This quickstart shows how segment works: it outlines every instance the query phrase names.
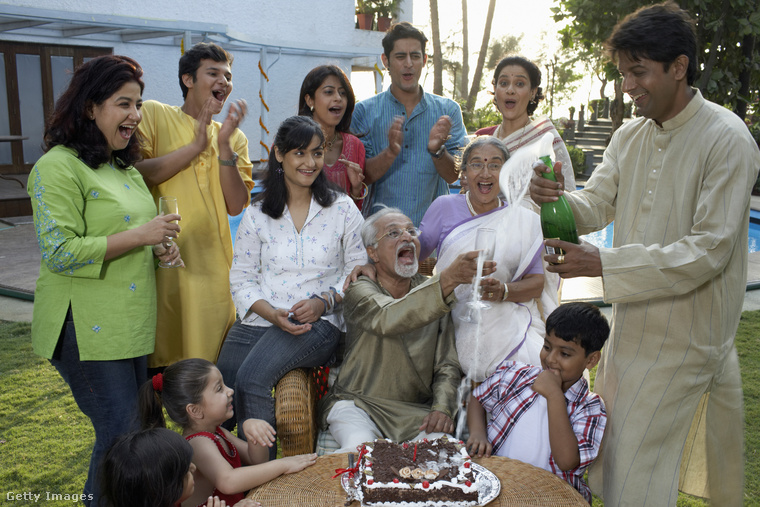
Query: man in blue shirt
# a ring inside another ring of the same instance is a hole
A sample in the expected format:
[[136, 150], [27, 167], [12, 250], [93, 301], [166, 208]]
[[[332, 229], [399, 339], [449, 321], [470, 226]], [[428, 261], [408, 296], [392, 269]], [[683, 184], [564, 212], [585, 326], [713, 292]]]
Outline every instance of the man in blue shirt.
[[424, 49], [427, 39], [423, 33], [405, 21], [393, 25], [384, 38], [382, 60], [391, 77], [391, 85], [388, 90], [357, 104], [353, 114], [352, 129], [364, 143], [366, 152], [365, 182], [372, 185], [363, 210], [366, 217], [378, 210], [378, 204], [400, 208], [418, 227], [425, 212], [434, 199], [449, 192], [448, 185], [459, 178], [453, 154], [466, 144], [466, 134], [459, 105], [453, 100], [425, 92], [419, 84], [422, 70], [428, 59]]

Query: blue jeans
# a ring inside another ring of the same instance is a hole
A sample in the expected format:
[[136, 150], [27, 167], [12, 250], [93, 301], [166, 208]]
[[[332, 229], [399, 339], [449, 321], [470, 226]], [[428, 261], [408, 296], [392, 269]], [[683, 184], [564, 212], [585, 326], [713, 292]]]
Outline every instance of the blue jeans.
[[73, 321], [69, 312], [51, 362], [68, 385], [79, 408], [90, 419], [95, 431], [95, 442], [90, 461], [88, 475], [84, 488], [84, 504], [95, 506], [99, 504], [100, 479], [98, 472], [102, 458], [114, 440], [120, 435], [139, 428], [137, 397], [139, 386], [147, 380], [147, 355], [130, 359], [106, 361], [81, 361]]
[[[332, 360], [340, 338], [340, 330], [329, 322], [321, 319], [313, 323], [310, 331], [302, 335], [294, 336], [276, 326], [266, 327], [245, 325], [238, 320], [231, 328], [224, 342], [216, 365], [222, 374], [226, 385], [234, 387], [235, 393], [235, 416], [224, 424], [227, 429], [234, 427], [236, 420], [241, 421], [251, 418], [261, 419], [271, 424], [276, 430], [275, 413], [275, 403], [271, 392], [279, 380], [288, 372], [296, 368], [307, 367], [326, 366]], [[238, 429], [238, 437], [245, 439], [245, 435]]]

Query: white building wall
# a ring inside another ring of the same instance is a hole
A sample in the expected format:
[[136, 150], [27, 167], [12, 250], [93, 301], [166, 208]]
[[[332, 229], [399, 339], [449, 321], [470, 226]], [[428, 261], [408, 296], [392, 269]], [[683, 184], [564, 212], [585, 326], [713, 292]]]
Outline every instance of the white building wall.
[[[350, 77], [352, 65], [363, 65], [376, 60], [382, 52], [381, 41], [383, 34], [355, 29], [355, 0], [229, 0], [223, 3], [204, 0], [135, 0], [128, 2], [109, 0], [3, 0], [3, 4], [43, 10], [132, 17], [136, 18], [221, 24], [228, 25], [228, 34], [250, 43], [248, 49], [233, 50], [233, 92], [229, 100], [246, 99], [250, 113], [241, 128], [249, 140], [251, 159], [256, 161], [262, 154], [259, 142], [263, 134], [258, 122], [263, 110], [259, 95], [261, 89], [261, 74], [258, 67], [260, 56], [257, 46], [266, 45], [269, 81], [265, 92], [269, 109], [264, 121], [271, 134], [263, 136], [268, 146], [280, 122], [288, 116], [296, 114], [298, 95], [303, 77], [315, 66], [329, 63], [339, 65]], [[178, 82], [177, 65], [180, 54], [180, 45], [158, 45], [150, 40], [126, 43], [115, 39], [111, 42], [103, 42], [104, 36], [91, 36], [71, 38], [52, 38], [48, 36], [19, 35], [11, 31], [0, 33], [0, 39], [49, 44], [82, 45], [112, 48], [114, 53], [127, 55], [138, 61], [144, 69], [146, 86], [143, 98], [179, 105], [183, 102]], [[222, 121], [222, 114], [214, 119]]]

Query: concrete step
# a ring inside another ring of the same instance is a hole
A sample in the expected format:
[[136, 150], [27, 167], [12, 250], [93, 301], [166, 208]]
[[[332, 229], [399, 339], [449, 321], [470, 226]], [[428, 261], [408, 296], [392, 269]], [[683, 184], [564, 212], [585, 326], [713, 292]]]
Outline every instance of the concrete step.
[[600, 132], [608, 132], [612, 129], [611, 125], [593, 125], [585, 124], [584, 127], [583, 131]]
[[588, 119], [586, 123], [586, 124], [595, 125], [607, 125], [611, 127], [612, 123], [611, 119], [607, 118], [598, 118], [595, 120]]
[[31, 200], [26, 190], [26, 183], [28, 178], [28, 174], [2, 174], [0, 177], [0, 218], [23, 216], [32, 214]]
[[594, 141], [582, 139], [576, 139], [574, 146], [583, 149], [604, 151], [606, 148], [606, 144], [602, 141], [596, 140]]
[[610, 134], [610, 130], [603, 132], [590, 132], [588, 131], [578, 132], [577, 131], [575, 135], [576, 139], [590, 140], [598, 140], [605, 141]]

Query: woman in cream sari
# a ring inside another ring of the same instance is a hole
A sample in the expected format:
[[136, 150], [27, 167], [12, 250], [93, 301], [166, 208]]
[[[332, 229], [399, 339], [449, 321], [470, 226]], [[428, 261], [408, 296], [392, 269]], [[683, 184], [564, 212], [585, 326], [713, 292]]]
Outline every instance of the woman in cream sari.
[[482, 297], [492, 308], [482, 310], [480, 330], [477, 334], [477, 324], [461, 320], [467, 312], [466, 302], [472, 298], [472, 285], [460, 285], [455, 291], [458, 302], [452, 311], [460, 362], [466, 374], [478, 383], [494, 371], [498, 364], [507, 359], [538, 365], [545, 329], [536, 299], [541, 296], [544, 286], [544, 275], [541, 256], [542, 248], [542, 236], [538, 215], [521, 206], [505, 206], [499, 198], [499, 173], [508, 156], [505, 146], [495, 137], [485, 136], [475, 139], [465, 150], [461, 161], [462, 172], [468, 177], [469, 193], [439, 197], [433, 202], [422, 220], [420, 240], [421, 246], [420, 259], [426, 258], [434, 249], [438, 250], [437, 271], [446, 268], [459, 254], [473, 249], [478, 228], [490, 228], [497, 231], [494, 259], [497, 264], [496, 273], [482, 281]]
[[548, 132], [552, 133], [554, 137], [553, 145], [555, 160], [562, 163], [562, 173], [565, 179], [565, 185], [570, 191], [575, 190], [575, 177], [569, 153], [559, 133], [547, 116], [541, 115], [533, 117], [539, 103], [544, 97], [541, 86], [541, 71], [534, 63], [520, 56], [510, 56], [502, 59], [497, 65], [492, 82], [493, 86], [494, 103], [502, 115], [502, 124], [476, 130], [476, 136], [491, 135], [503, 141], [510, 155], [523, 146], [528, 146], [536, 142]]

